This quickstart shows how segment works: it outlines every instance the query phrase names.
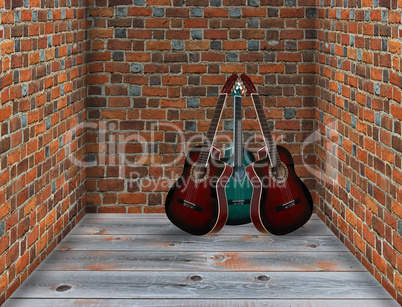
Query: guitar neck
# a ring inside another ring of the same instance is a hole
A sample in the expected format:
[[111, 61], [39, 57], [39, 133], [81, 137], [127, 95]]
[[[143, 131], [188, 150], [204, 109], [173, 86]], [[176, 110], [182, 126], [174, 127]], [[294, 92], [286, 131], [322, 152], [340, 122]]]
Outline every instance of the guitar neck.
[[205, 140], [201, 149], [200, 154], [198, 159], [198, 163], [201, 165], [207, 165], [208, 160], [210, 156], [212, 145], [215, 137], [222, 113], [222, 110], [225, 103], [227, 97], [227, 93], [224, 93], [219, 95], [218, 101], [212, 117], [211, 122], [206, 135]]
[[233, 126], [234, 132], [233, 131], [234, 137], [234, 167], [237, 168], [242, 166], [243, 157], [242, 156], [243, 153], [242, 148], [242, 113], [241, 100], [242, 100], [241, 96], [234, 96], [234, 128]]
[[263, 135], [265, 144], [268, 150], [267, 151], [268, 156], [271, 162], [271, 165], [274, 166], [278, 165], [279, 161], [280, 161], [275, 142], [272, 135], [272, 132], [268, 124], [267, 118], [266, 117], [258, 94], [253, 93], [251, 96], [256, 110], [257, 116]]

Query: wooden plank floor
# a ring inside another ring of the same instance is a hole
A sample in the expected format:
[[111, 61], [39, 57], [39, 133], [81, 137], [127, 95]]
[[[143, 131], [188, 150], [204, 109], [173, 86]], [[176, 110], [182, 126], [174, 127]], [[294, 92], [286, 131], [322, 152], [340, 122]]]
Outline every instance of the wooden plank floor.
[[134, 215], [112, 214], [87, 214], [47, 258], [6, 302], [5, 306], [34, 307], [84, 305], [89, 306], [259, 306], [300, 307], [304, 306], [323, 307], [347, 306], [360, 307], [380, 307], [399, 306], [386, 291], [365, 269], [319, 219], [315, 216], [303, 227], [290, 235], [277, 237], [260, 234], [251, 224], [238, 226], [225, 226], [219, 234], [200, 237], [190, 235], [173, 226], [163, 214]]

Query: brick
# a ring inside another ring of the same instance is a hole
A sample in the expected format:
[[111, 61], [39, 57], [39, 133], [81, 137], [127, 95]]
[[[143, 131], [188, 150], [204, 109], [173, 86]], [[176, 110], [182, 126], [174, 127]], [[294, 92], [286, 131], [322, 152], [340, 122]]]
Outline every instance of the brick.
[[187, 19], [185, 20], [184, 21], [184, 25], [183, 23], [184, 28], [207, 28], [208, 24], [208, 20], [206, 19]]
[[11, 105], [9, 105], [0, 109], [0, 121], [3, 121], [9, 118], [10, 117], [12, 112]]
[[302, 58], [300, 53], [278, 53], [277, 56], [277, 60], [280, 61], [284, 61], [297, 62], [301, 61]]
[[124, 180], [122, 179], [104, 179], [98, 181], [97, 184], [99, 191], [123, 191], [124, 189]]
[[[122, 120], [126, 119], [126, 111], [124, 110], [103, 110], [101, 114], [102, 114], [102, 118], [107, 119], [122, 119]], [[110, 97], [109, 99], [111, 99]]]
[[245, 73], [245, 70], [244, 65], [240, 64], [234, 65], [236, 64], [226, 64], [221, 66], [221, 72], [226, 73]]
[[141, 118], [144, 119], [166, 119], [166, 110], [152, 110], [146, 109], [148, 110], [142, 110], [141, 113]]
[[185, 39], [189, 39], [190, 37], [190, 31], [188, 30], [168, 30], [166, 33], [166, 38], [171, 40], [172, 39], [178, 39], [182, 40]]
[[8, 285], [8, 279], [7, 274], [2, 274], [4, 275], [0, 277], [0, 290], [3, 294], [4, 293]]
[[133, 4], [133, 0], [109, 0], [109, 6], [126, 5], [131, 5]]
[[144, 125], [145, 126], [143, 121], [123, 121], [121, 122], [120, 123], [120, 129], [123, 130], [140, 130], [144, 129]]
[[227, 9], [221, 8], [207, 8], [205, 9], [204, 10], [204, 16], [207, 18], [226, 18], [228, 17], [228, 13]]
[[244, 7], [242, 11], [242, 15], [245, 17], [266, 17], [266, 9], [264, 8], [250, 8]]
[[165, 6], [169, 6], [170, 4], [170, 0], [148, 0], [147, 3], [147, 5], [151, 6], [154, 5]]
[[1, 53], [2, 55], [9, 54], [14, 52], [14, 43], [12, 42], [5, 42], [1, 43]]
[[185, 44], [185, 49], [190, 51], [197, 50], [209, 50], [209, 41], [203, 40], [199, 40], [201, 41], [186, 41]]
[[201, 65], [189, 64], [187, 65], [183, 65], [183, 72], [186, 73], [206, 73], [207, 71], [207, 66], [205, 65]]
[[299, 18], [304, 16], [304, 10], [302, 9], [284, 8], [280, 10], [280, 17], [283, 18]]
[[123, 193], [118, 195], [118, 202], [121, 204], [146, 204], [146, 200], [147, 198], [145, 193]]
[[402, 139], [401, 137], [393, 136], [392, 137], [392, 148], [393, 148], [398, 151], [401, 152], [402, 152]]
[[183, 76], [163, 76], [162, 79], [162, 84], [165, 85], [183, 85], [187, 84], [187, 77]]
[[132, 46], [131, 41], [124, 41], [115, 39], [111, 40], [108, 40], [107, 49], [112, 50], [131, 50]]
[[113, 8], [91, 8], [89, 11], [89, 16], [98, 17], [112, 17], [113, 15]]
[[170, 50], [171, 47], [170, 42], [171, 41], [148, 41], [147, 40], [146, 45], [147, 50]]
[[228, 34], [226, 30], [205, 30], [204, 33], [204, 39], [219, 39], [226, 40]]
[[111, 29], [90, 29], [88, 33], [89, 33], [89, 38], [93, 39], [96, 38], [112, 38], [113, 36], [113, 30]]
[[143, 180], [142, 183], [142, 191], [155, 192], [157, 192], [168, 191], [170, 187], [170, 181], [168, 180], [162, 179], [158, 179], [156, 180]]
[[177, 17], [188, 18], [189, 16], [189, 9], [183, 8], [167, 8], [166, 11], [166, 16], [169, 17]]
[[14, 23], [14, 12], [12, 11], [6, 12], [8, 11], [4, 12], [3, 11], [1, 18], [1, 23], [4, 24], [10, 24]]

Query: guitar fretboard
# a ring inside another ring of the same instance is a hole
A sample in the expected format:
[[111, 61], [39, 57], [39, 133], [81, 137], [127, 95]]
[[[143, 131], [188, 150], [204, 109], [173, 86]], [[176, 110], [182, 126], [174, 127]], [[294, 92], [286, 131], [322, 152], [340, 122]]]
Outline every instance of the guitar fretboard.
[[243, 161], [242, 152], [242, 117], [241, 96], [234, 96], [234, 133], [233, 131], [234, 139], [234, 167], [237, 168], [242, 166], [242, 159]]
[[275, 142], [272, 135], [272, 132], [268, 124], [268, 122], [266, 117], [258, 94], [251, 94], [253, 101], [261, 128], [263, 134], [264, 140], [268, 150], [268, 155], [271, 161], [272, 166], [277, 166], [279, 162], [280, 161]]
[[198, 160], [198, 164], [207, 166], [206, 165], [207, 163], [210, 155], [211, 149], [215, 136], [222, 112], [223, 107], [226, 100], [227, 94], [220, 94], [217, 104], [212, 117], [211, 122], [206, 135], [205, 140], [201, 149]]

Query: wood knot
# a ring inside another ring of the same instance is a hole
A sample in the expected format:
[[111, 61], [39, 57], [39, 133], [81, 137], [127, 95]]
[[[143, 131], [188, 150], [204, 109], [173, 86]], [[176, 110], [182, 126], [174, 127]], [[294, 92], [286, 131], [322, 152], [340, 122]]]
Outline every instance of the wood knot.
[[313, 248], [317, 248], [317, 245], [313, 244], [309, 244], [311, 245], [308, 245], [308, 247]]
[[220, 254], [216, 255], [215, 255], [211, 257], [213, 261], [215, 261], [219, 262], [224, 260], [226, 258], [222, 255], [218, 255]]
[[62, 292], [70, 290], [72, 287], [69, 285], [62, 285], [58, 286], [55, 290], [59, 292]]
[[198, 275], [194, 275], [189, 278], [193, 281], [201, 281], [203, 278], [200, 276]]
[[261, 275], [257, 277], [257, 280], [262, 282], [266, 282], [266, 281], [270, 280], [270, 277], [269, 277], [265, 275]]

